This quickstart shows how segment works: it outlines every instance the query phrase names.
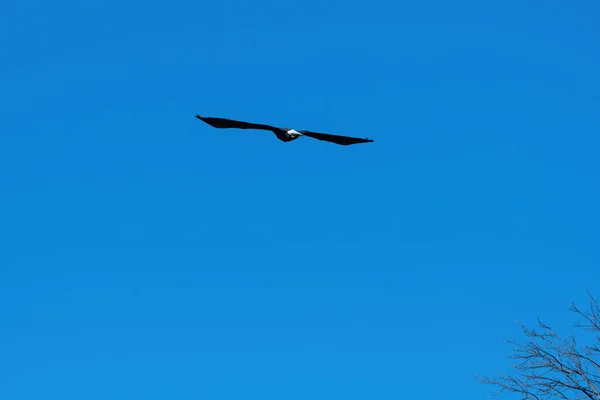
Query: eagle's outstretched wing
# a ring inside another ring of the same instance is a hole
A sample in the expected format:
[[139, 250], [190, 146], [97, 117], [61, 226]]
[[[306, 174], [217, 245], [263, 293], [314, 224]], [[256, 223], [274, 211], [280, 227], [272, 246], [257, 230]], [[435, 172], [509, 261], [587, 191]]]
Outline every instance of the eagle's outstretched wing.
[[196, 114], [196, 118], [197, 118], [210, 125], [216, 128], [229, 128], [248, 129], [252, 129], [267, 130], [272, 131], [278, 129], [278, 128], [268, 125], [251, 123], [222, 118], [202, 117]]
[[356, 144], [360, 143], [373, 142], [373, 140], [366, 138], [359, 138], [328, 134], [308, 131], [303, 130], [299, 131], [302, 135], [324, 141], [335, 143], [341, 145], [349, 145]]
[[[246, 122], [223, 118], [207, 117], [201, 117], [197, 113], [195, 117], [216, 128], [229, 128], [266, 130], [274, 132], [280, 140], [289, 141], [294, 139], [284, 133], [288, 130], [286, 129], [269, 125]], [[302, 135], [324, 141], [335, 143], [341, 145], [349, 145], [369, 142], [373, 142], [373, 140], [366, 138], [359, 138], [336, 135], [302, 130], [301, 131], [296, 131]]]

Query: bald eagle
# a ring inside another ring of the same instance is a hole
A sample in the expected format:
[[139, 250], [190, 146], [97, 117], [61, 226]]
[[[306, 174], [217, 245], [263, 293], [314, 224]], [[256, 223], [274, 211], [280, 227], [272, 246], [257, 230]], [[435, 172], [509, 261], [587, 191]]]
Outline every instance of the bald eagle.
[[284, 142], [289, 142], [298, 138], [301, 136], [305, 136], [324, 141], [330, 142], [341, 145], [350, 145], [360, 143], [373, 142], [373, 140], [365, 138], [366, 139], [321, 133], [304, 130], [297, 130], [289, 128], [282, 128], [268, 125], [245, 122], [222, 118], [206, 117], [202, 117], [196, 114], [196, 118], [216, 128], [254, 129], [270, 131], [274, 133], [278, 139]]

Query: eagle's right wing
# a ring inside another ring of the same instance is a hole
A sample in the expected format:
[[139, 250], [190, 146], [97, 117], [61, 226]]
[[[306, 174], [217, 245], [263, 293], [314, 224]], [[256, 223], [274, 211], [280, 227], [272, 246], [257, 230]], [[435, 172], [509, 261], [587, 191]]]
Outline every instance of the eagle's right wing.
[[248, 129], [252, 129], [267, 130], [272, 131], [278, 128], [271, 126], [262, 124], [258, 124], [222, 118], [206, 117], [202, 117], [196, 114], [196, 118], [197, 118], [210, 125], [216, 128], [229, 128]]

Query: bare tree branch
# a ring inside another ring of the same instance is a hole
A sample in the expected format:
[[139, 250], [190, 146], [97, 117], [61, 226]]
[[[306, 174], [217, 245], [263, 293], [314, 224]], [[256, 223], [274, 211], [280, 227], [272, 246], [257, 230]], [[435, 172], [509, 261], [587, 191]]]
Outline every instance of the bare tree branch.
[[512, 392], [520, 395], [522, 400], [548, 400], [552, 399], [575, 400], [600, 400], [600, 303], [588, 292], [590, 299], [589, 311], [582, 311], [572, 302], [569, 309], [583, 319], [583, 323], [575, 323], [574, 329], [593, 332], [597, 343], [589, 345], [579, 345], [573, 332], [569, 336], [561, 337], [549, 326], [538, 320], [538, 330], [519, 324], [528, 340], [523, 345], [515, 340], [506, 340], [513, 348], [513, 354], [508, 357], [519, 362], [511, 366], [517, 373], [509, 376], [502, 374], [497, 378], [477, 377], [482, 383], [495, 385], [499, 390], [494, 396], [504, 392]]

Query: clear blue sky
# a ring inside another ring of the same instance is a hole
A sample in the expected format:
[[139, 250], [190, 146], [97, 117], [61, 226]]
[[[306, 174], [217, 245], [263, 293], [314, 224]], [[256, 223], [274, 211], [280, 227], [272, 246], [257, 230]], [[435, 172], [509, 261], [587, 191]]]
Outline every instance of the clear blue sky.
[[[600, 30], [598, 1], [367, 1], [188, 1], [7, 1], [0, 6], [0, 396], [5, 400], [257, 399], [483, 399], [494, 390], [478, 383], [473, 376], [507, 371], [509, 349], [502, 337], [520, 336], [516, 320], [529, 324], [539, 317], [561, 330], [570, 326], [569, 301], [584, 301], [586, 288], [600, 296], [600, 161]], [[375, 143], [344, 147], [305, 138], [282, 144], [271, 133], [216, 130], [193, 118], [196, 113], [376, 139]]]

